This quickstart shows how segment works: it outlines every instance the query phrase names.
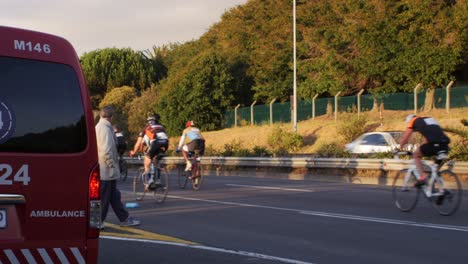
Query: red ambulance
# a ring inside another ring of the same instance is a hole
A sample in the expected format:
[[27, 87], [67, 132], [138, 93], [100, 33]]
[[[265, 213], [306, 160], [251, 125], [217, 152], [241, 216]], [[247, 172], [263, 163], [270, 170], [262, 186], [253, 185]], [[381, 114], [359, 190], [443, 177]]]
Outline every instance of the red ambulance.
[[0, 263], [96, 263], [98, 256], [98, 244], [100, 219], [99, 172], [93, 114], [87, 89], [79, 60], [72, 45], [63, 38], [43, 33], [20, 29], [0, 26]]

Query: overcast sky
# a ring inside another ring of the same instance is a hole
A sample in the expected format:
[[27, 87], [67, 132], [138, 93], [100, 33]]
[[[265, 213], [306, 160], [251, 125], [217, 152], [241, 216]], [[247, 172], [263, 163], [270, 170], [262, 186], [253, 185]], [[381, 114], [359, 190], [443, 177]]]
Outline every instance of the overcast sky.
[[0, 0], [0, 25], [24, 28], [48, 33], [64, 37], [72, 43], [80, 57], [84, 52], [111, 47], [123, 48], [129, 47], [135, 50], [143, 50], [162, 45], [177, 42], [181, 43], [198, 38], [209, 29], [211, 25], [220, 21], [223, 13], [233, 7], [244, 4], [249, 0]]

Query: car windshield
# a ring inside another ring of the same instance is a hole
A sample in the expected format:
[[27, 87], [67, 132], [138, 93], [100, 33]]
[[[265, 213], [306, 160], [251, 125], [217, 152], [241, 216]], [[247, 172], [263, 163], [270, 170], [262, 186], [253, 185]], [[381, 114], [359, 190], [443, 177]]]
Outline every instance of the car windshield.
[[379, 134], [370, 134], [363, 138], [362, 143], [362, 145], [373, 145], [382, 146], [387, 145], [387, 143], [383, 136]]
[[83, 151], [86, 147], [87, 143], [86, 126], [84, 116], [84, 112], [77, 75], [73, 68], [67, 65], [33, 60], [5, 57], [0, 57], [0, 85], [1, 89], [0, 100], [0, 152], [47, 153], [75, 153]]

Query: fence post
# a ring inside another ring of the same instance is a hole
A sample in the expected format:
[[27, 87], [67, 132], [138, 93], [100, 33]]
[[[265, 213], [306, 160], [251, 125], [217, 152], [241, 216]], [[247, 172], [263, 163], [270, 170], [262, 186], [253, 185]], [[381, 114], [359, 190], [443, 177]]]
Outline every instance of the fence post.
[[419, 88], [423, 85], [420, 83], [418, 83], [416, 87], [414, 89], [414, 114], [417, 114], [418, 102], [417, 95]]
[[315, 114], [316, 110], [315, 105], [315, 101], [319, 94], [316, 94], [312, 99], [312, 117], [313, 121], [315, 118]]
[[339, 92], [335, 95], [335, 111], [334, 115], [335, 117], [335, 121], [337, 121], [338, 105], [338, 98], [341, 93], [341, 91]]
[[257, 101], [256, 100], [251, 104], [250, 109], [251, 107], [251, 125], [254, 125], [254, 113], [253, 108]]
[[237, 123], [238, 117], [237, 119], [238, 114], [237, 116], [237, 111], [240, 106], [240, 104], [238, 104], [235, 108], [235, 127], [237, 127]]
[[273, 123], [273, 104], [276, 100], [276, 98], [274, 98], [270, 103], [270, 127]]
[[450, 111], [450, 90], [454, 82], [453, 80], [447, 85], [446, 90], [446, 110], [448, 114]]
[[357, 95], [357, 110], [358, 118], [359, 118], [361, 107], [361, 95], [363, 94], [364, 90], [365, 89], [361, 89]]

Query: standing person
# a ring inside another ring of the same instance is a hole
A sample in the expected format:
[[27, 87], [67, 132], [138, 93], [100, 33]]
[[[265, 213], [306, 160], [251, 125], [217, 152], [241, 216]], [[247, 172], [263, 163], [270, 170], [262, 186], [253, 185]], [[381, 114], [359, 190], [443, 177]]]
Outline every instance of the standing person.
[[[109, 207], [110, 204], [114, 212], [118, 218], [121, 226], [132, 226], [139, 225], [140, 221], [136, 220], [132, 217], [130, 217], [128, 212], [123, 206], [121, 199], [121, 194], [117, 187], [117, 181], [120, 177], [120, 174], [118, 162], [118, 154], [116, 145], [116, 141], [113, 128], [111, 124], [114, 113], [114, 109], [110, 106], [104, 106], [100, 112], [100, 119], [96, 126], [96, 130], [98, 154], [101, 182], [100, 190], [102, 209], [101, 218], [103, 223], [106, 218]], [[102, 224], [101, 229], [104, 227]]]
[[158, 114], [150, 115], [147, 119], [147, 123], [138, 136], [137, 140], [133, 149], [134, 150], [129, 152], [132, 157], [135, 153], [142, 152], [143, 148], [143, 144], [147, 146], [146, 150], [144, 153], [144, 165], [145, 173], [148, 178], [148, 188], [152, 189], [156, 187], [153, 183], [150, 173], [150, 166], [153, 159], [160, 154], [166, 152], [168, 148], [169, 142], [165, 129], [159, 122], [160, 117]]
[[434, 156], [440, 153], [448, 153], [450, 140], [443, 132], [436, 120], [430, 117], [419, 117], [413, 114], [409, 114], [405, 120], [406, 126], [406, 130], [400, 142], [400, 148], [404, 148], [413, 132], [419, 132], [424, 138], [424, 142], [417, 150], [413, 152], [413, 158], [419, 174], [419, 179], [415, 186], [421, 186], [426, 184], [426, 178], [429, 176], [424, 172], [421, 158]]
[[[194, 121], [188, 121], [180, 139], [179, 144], [175, 152], [179, 152], [182, 147], [182, 152], [184, 159], [186, 163], [186, 167], [185, 171], [191, 171], [192, 165], [188, 157], [188, 151], [192, 152], [198, 150], [201, 157], [204, 153], [205, 147], [205, 140], [201, 133], [200, 129], [196, 127]], [[189, 143], [184, 144], [187, 138]]]

